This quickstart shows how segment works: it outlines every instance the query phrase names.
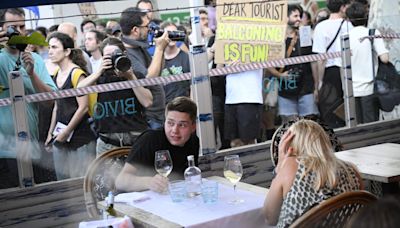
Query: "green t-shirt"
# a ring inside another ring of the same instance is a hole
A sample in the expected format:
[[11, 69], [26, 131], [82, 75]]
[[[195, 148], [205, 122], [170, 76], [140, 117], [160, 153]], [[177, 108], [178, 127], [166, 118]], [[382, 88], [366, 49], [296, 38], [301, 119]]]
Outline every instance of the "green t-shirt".
[[[16, 158], [15, 148], [16, 146], [15, 129], [11, 106], [0, 106], [0, 158]], [[5, 48], [0, 51], [0, 86], [4, 89], [0, 93], [0, 99], [9, 98], [10, 94], [8, 76], [9, 72], [15, 68], [17, 57], [10, 54]], [[28, 103], [26, 107], [27, 109], [27, 119], [32, 143], [29, 149], [32, 153], [30, 157], [34, 158], [38, 155], [37, 150], [38, 128], [38, 105], [35, 103]], [[31, 53], [34, 60], [34, 69], [41, 81], [48, 85], [55, 91], [56, 87], [46, 68], [43, 60], [37, 53]], [[25, 69], [24, 70], [23, 65], [19, 71], [22, 74], [26, 95], [36, 93], [35, 89], [32, 84], [31, 80]]]

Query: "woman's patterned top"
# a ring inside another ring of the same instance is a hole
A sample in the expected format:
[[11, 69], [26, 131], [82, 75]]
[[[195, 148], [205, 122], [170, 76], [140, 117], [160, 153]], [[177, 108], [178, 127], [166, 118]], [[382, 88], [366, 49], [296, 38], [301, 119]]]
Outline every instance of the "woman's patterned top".
[[[360, 183], [355, 170], [350, 164], [344, 163], [346, 167], [340, 167], [337, 174], [340, 176], [339, 181], [335, 188], [331, 189], [326, 185], [317, 191], [313, 188], [316, 178], [315, 172], [310, 172], [303, 177], [302, 179], [300, 178], [305, 171], [305, 165], [300, 161], [298, 167], [295, 178], [292, 186], [283, 202], [277, 227], [287, 227], [307, 211], [324, 200], [342, 193], [350, 191], [360, 190]], [[350, 172], [350, 178], [354, 181], [349, 181], [346, 177], [346, 169], [349, 174]]]

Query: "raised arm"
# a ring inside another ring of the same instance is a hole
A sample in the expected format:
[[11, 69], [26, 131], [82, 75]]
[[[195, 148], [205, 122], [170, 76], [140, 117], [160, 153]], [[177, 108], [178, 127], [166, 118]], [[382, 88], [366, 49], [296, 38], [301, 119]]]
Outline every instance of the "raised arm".
[[147, 73], [146, 77], [158, 77], [160, 74], [163, 65], [164, 59], [164, 51], [170, 40], [168, 37], [168, 32], [164, 32], [164, 34], [160, 37], [156, 39], [155, 38], [156, 46], [152, 61], [148, 69], [148, 73]]

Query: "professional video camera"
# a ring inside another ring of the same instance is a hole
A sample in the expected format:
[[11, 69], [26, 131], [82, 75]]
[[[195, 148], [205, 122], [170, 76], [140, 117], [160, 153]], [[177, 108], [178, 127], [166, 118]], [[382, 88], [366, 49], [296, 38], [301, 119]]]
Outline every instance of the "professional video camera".
[[[20, 34], [20, 33], [16, 28], [15, 26], [11, 25], [9, 26], [8, 26], [6, 31], [6, 35], [9, 39], [9, 40], [14, 36], [19, 36]], [[22, 52], [23, 51], [24, 51], [27, 46], [27, 44], [24, 44], [20, 43], [18, 44], [12, 44], [8, 45], [10, 48], [17, 49]]]
[[131, 67], [131, 62], [127, 56], [119, 49], [116, 49], [112, 55], [111, 54], [111, 59], [113, 67], [118, 70], [122, 72], [127, 72]]
[[[184, 41], [186, 36], [185, 32], [177, 30], [178, 31], [168, 31], [168, 37], [173, 41]], [[164, 30], [160, 28], [160, 26], [153, 22], [150, 22], [149, 27], [150, 33], [154, 34], [153, 38], [157, 38], [163, 35], [164, 31]]]

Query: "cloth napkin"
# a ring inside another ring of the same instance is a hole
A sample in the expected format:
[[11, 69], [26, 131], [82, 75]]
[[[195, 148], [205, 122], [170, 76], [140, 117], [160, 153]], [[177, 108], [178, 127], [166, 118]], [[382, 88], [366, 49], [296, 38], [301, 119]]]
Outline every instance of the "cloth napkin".
[[150, 199], [150, 198], [147, 194], [140, 192], [132, 192], [128, 193], [123, 193], [119, 194], [114, 197], [114, 202], [128, 203], [129, 204], [142, 202]]
[[95, 228], [108, 227], [112, 226], [114, 228], [134, 228], [133, 223], [132, 225], [131, 219], [127, 216], [122, 217], [124, 218], [115, 218], [104, 220], [86, 221], [80, 222], [79, 227], [80, 228]]

